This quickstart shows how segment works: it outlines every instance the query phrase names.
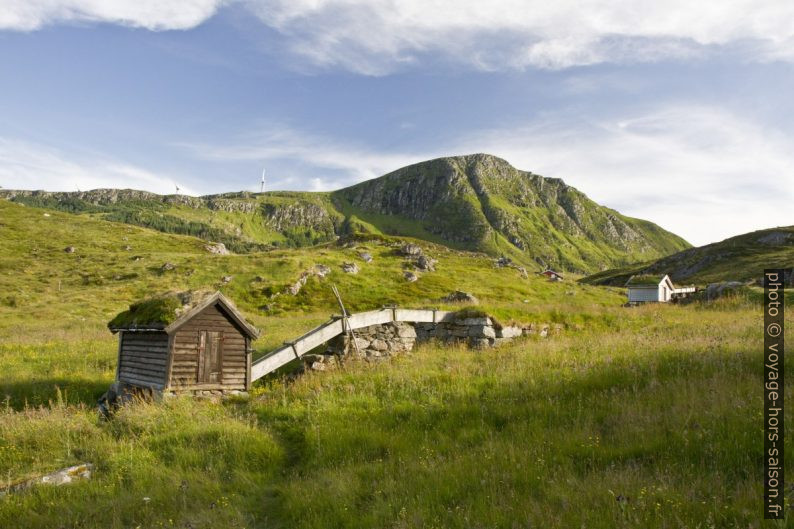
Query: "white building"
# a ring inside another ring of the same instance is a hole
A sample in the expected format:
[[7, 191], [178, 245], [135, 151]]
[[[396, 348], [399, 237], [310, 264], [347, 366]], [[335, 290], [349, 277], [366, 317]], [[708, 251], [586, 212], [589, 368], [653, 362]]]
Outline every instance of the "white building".
[[694, 286], [675, 288], [668, 275], [649, 275], [645, 274], [632, 276], [627, 283], [629, 303], [667, 302], [681, 298], [693, 293], [697, 290]]

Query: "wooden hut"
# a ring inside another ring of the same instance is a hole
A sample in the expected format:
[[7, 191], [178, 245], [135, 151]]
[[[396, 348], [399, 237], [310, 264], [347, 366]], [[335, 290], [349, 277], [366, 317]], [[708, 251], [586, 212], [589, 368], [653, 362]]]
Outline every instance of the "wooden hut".
[[633, 275], [626, 284], [629, 303], [666, 302], [670, 301], [674, 287], [668, 275], [664, 274], [650, 275], [652, 274], [645, 274], [643, 275]]
[[219, 292], [200, 294], [169, 294], [137, 303], [115, 317], [108, 325], [111, 332], [119, 334], [118, 362], [116, 381], [121, 384], [147, 390], [157, 394], [187, 393], [208, 395], [248, 391], [251, 381], [251, 342], [258, 337], [259, 331], [246, 320], [228, 299]]

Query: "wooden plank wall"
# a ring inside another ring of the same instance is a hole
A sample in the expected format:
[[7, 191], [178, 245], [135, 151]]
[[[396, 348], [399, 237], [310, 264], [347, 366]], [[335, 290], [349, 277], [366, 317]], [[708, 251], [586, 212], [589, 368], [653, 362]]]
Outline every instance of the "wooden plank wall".
[[[177, 330], [174, 336], [173, 347], [173, 361], [171, 371], [171, 386], [175, 389], [235, 389], [244, 390], [246, 385], [246, 339], [244, 334], [234, 325], [230, 319], [216, 304], [207, 308]], [[219, 331], [223, 333], [221, 344], [222, 366], [220, 383], [207, 383], [199, 381], [199, 337], [201, 331]]]
[[168, 335], [164, 332], [142, 332], [122, 331], [120, 346], [120, 350], [118, 372], [119, 380], [139, 386], [162, 389], [166, 378], [168, 354]]

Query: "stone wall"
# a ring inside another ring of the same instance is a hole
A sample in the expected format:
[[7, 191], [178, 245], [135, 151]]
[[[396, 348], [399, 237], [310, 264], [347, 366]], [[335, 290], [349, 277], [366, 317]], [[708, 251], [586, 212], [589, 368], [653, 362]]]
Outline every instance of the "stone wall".
[[532, 324], [521, 326], [502, 326], [497, 324], [489, 317], [470, 317], [435, 323], [420, 323], [394, 322], [361, 328], [354, 331], [355, 346], [347, 335], [341, 335], [329, 341], [323, 353], [303, 355], [303, 360], [305, 368], [317, 371], [324, 371], [335, 367], [346, 358], [378, 359], [412, 351], [416, 342], [426, 342], [434, 339], [446, 343], [463, 342], [474, 348], [484, 348], [497, 346], [516, 337], [536, 334], [541, 337], [545, 337], [551, 332], [560, 331], [562, 325]]

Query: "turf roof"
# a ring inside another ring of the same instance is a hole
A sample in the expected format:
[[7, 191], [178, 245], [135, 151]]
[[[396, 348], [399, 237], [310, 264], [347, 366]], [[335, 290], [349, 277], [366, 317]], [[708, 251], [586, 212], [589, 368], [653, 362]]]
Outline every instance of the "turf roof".
[[657, 286], [662, 280], [665, 276], [664, 274], [652, 275], [654, 274], [642, 274], [640, 275], [635, 275], [630, 278], [626, 284], [628, 286]]
[[215, 293], [213, 291], [170, 292], [145, 299], [130, 305], [128, 310], [120, 313], [108, 323], [108, 328], [112, 330], [125, 329], [164, 329], [179, 318], [179, 317]]

